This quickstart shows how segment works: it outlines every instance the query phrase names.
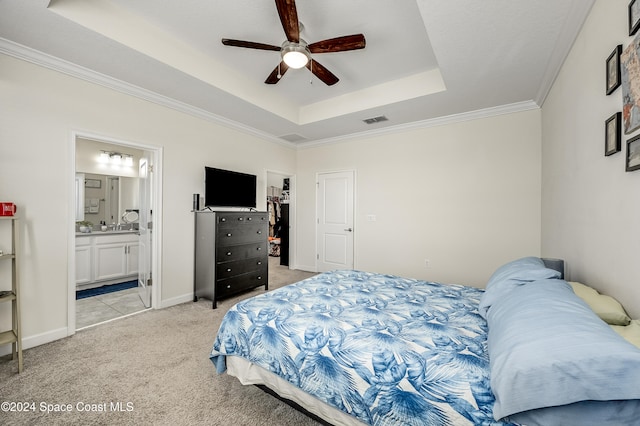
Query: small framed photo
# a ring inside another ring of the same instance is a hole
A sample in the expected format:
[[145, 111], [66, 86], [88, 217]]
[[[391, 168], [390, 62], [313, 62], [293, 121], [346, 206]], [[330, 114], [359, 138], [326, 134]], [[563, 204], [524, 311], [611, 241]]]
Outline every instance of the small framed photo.
[[622, 52], [622, 45], [618, 45], [607, 59], [606, 62], [606, 94], [609, 95], [612, 93], [620, 86], [621, 82], [620, 56]]
[[640, 4], [637, 0], [633, 0], [629, 3], [628, 8], [629, 32], [630, 36], [634, 35], [640, 27]]
[[85, 187], [88, 188], [101, 188], [101, 180], [97, 179], [85, 179]]
[[628, 140], [627, 143], [626, 169], [627, 172], [636, 170], [640, 169], [640, 135]]
[[621, 151], [621, 126], [622, 116], [621, 112], [617, 112], [605, 121], [605, 156], [609, 156], [620, 151]]

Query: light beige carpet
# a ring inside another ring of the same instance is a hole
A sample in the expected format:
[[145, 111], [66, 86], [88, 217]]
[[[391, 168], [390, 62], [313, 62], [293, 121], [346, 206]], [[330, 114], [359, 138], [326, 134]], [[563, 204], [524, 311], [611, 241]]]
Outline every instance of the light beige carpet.
[[[0, 424], [5, 425], [225, 425], [318, 425], [314, 421], [253, 386], [242, 386], [236, 379], [225, 374], [218, 375], [208, 356], [223, 314], [236, 302], [247, 297], [264, 292], [262, 287], [234, 298], [220, 301], [216, 310], [211, 309], [211, 302], [203, 299], [159, 310], [153, 310], [81, 331], [70, 337], [24, 351], [24, 372], [18, 375], [16, 361], [0, 360], [0, 402], [15, 403], [9, 407], [23, 412], [9, 412], [5, 403], [0, 411]], [[272, 266], [270, 272], [270, 290], [297, 281], [314, 274]], [[278, 258], [272, 258], [270, 264], [275, 265]]]

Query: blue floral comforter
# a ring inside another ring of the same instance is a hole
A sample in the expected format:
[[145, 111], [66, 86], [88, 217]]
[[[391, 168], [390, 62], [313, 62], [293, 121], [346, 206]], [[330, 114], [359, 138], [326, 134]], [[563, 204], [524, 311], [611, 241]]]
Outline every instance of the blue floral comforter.
[[487, 352], [487, 323], [478, 313], [478, 305], [482, 290], [458, 285], [448, 285], [358, 271], [336, 271], [318, 275], [297, 283], [240, 302], [230, 309], [223, 319], [210, 356], [219, 373], [225, 372], [225, 355], [240, 356], [272, 372], [328, 404], [353, 416], [366, 424], [377, 425], [503, 425], [493, 420], [492, 411], [494, 399], [489, 382], [489, 362]]

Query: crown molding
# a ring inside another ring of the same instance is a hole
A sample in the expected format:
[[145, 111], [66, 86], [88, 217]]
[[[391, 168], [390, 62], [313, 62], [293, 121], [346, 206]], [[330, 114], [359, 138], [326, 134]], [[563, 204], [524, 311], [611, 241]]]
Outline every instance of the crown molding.
[[[565, 24], [553, 51], [548, 65], [543, 76], [540, 88], [536, 96], [535, 100], [539, 105], [543, 105], [552, 88], [554, 83], [579, 34], [596, 0], [577, 0], [572, 4], [571, 13], [568, 14], [567, 21], [571, 21]], [[579, 7], [577, 4], [582, 1], [590, 3], [587, 8]], [[574, 28], [579, 28], [579, 31], [573, 31]]]
[[295, 148], [295, 144], [273, 136], [237, 122], [206, 111], [201, 109], [137, 86], [122, 81], [67, 61], [0, 37], [0, 53], [58, 72], [92, 83], [150, 102], [242, 132], [264, 140], [291, 148]]
[[540, 109], [539, 105], [535, 102], [531, 100], [473, 111], [430, 119], [393, 126], [331, 138], [300, 143], [297, 146], [298, 149], [303, 149], [315, 147], [322, 145], [342, 143], [350, 140], [374, 137], [386, 134], [398, 133], [416, 129], [428, 128], [445, 125], [486, 118], [502, 115], [526, 111]]
[[393, 126], [331, 138], [321, 139], [298, 143], [293, 143], [201, 109], [94, 71], [0, 37], [0, 53], [95, 84], [205, 120], [227, 127], [272, 143], [299, 150], [325, 145], [341, 143], [359, 139], [394, 133], [404, 132], [410, 130], [451, 124], [540, 108], [535, 101], [527, 101], [473, 111]]

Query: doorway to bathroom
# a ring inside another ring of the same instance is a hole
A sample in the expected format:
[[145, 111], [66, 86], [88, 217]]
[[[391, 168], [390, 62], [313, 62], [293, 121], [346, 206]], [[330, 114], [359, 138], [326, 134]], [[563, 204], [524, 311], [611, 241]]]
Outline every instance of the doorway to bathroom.
[[75, 165], [75, 218], [73, 262], [74, 277], [70, 282], [69, 326], [77, 330], [115, 319], [149, 310], [157, 299], [153, 271], [157, 271], [153, 255], [155, 243], [153, 233], [154, 211], [153, 207], [157, 197], [153, 197], [156, 177], [152, 165], [157, 164], [160, 152], [143, 146], [77, 134], [74, 139]]

